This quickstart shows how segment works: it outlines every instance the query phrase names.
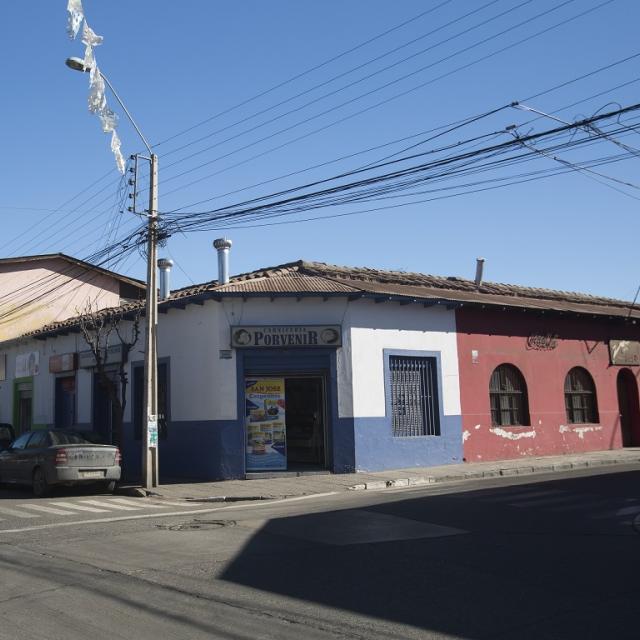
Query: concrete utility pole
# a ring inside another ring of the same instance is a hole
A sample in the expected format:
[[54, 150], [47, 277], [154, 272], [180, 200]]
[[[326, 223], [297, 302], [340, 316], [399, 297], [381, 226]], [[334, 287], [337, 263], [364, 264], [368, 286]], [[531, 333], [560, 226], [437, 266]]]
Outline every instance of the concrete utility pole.
[[[142, 466], [141, 481], [144, 488], [150, 489], [159, 485], [158, 434], [157, 362], [157, 327], [158, 299], [156, 269], [158, 208], [158, 159], [144, 136], [111, 83], [103, 73], [98, 70], [101, 76], [115, 97], [149, 152], [149, 157], [137, 156], [150, 161], [150, 174], [148, 222], [146, 301], [145, 310], [146, 319], [145, 326], [145, 352], [144, 363], [145, 385], [142, 433]], [[76, 57], [66, 59], [67, 67], [82, 72], [88, 72], [92, 69], [85, 65], [83, 60]]]
[[159, 482], [158, 437], [157, 359], [157, 329], [158, 297], [156, 279], [158, 188], [158, 156], [150, 151], [150, 172], [148, 226], [147, 270], [145, 352], [144, 368], [145, 378], [145, 398], [143, 410], [142, 449], [142, 485], [147, 489], [158, 486]]

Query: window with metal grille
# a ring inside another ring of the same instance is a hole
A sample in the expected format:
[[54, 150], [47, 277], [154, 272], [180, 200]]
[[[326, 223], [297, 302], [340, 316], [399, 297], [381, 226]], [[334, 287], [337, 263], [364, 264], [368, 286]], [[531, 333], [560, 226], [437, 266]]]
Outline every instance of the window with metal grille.
[[526, 383], [523, 376], [517, 368], [508, 364], [499, 365], [493, 372], [490, 381], [490, 400], [492, 424], [504, 426], [522, 426], [530, 424]]
[[389, 361], [391, 380], [391, 411], [393, 436], [401, 437], [412, 436], [440, 436], [440, 423], [437, 380], [437, 361], [435, 357], [421, 357], [391, 356]]
[[568, 423], [599, 423], [595, 385], [591, 376], [585, 368], [575, 367], [569, 371], [565, 379], [564, 391], [565, 395], [565, 403]]

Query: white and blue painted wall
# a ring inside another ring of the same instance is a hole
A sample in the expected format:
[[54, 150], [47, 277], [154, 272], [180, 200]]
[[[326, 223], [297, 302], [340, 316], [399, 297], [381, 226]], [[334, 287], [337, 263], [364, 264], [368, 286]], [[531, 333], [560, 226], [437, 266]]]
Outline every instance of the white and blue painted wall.
[[[173, 308], [159, 316], [158, 357], [168, 365], [168, 431], [159, 444], [161, 478], [221, 479], [245, 477], [244, 374], [324, 372], [326, 381], [329, 467], [336, 472], [366, 471], [445, 464], [462, 460], [462, 436], [454, 312], [438, 305], [426, 308], [420, 304], [376, 303], [371, 300], [349, 300], [345, 297], [274, 297], [227, 298]], [[429, 356], [436, 359], [441, 436], [393, 437], [389, 398], [389, 357], [393, 355]], [[327, 324], [343, 326], [341, 348], [233, 350], [228, 358], [231, 325], [293, 325], [297, 324]], [[11, 421], [12, 390], [10, 365], [17, 352], [38, 348], [41, 354], [40, 373], [34, 381], [34, 422], [53, 425], [55, 376], [48, 373], [48, 355], [87, 350], [79, 333], [38, 340], [28, 340], [6, 346], [7, 360], [7, 381], [0, 383], [0, 420]], [[136, 476], [140, 465], [140, 440], [135, 438], [132, 422], [133, 368], [143, 362], [142, 339], [131, 352], [125, 421], [124, 462], [131, 478]], [[89, 429], [92, 418], [92, 378], [90, 370], [81, 369], [76, 372], [78, 426]]]

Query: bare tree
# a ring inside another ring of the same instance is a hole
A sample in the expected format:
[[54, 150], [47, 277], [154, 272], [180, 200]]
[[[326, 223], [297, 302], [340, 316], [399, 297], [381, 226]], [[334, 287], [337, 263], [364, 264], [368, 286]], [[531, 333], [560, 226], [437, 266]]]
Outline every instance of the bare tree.
[[[133, 310], [117, 309], [100, 310], [94, 302], [88, 299], [83, 310], [79, 310], [79, 324], [83, 337], [93, 356], [100, 386], [104, 389], [108, 396], [112, 407], [112, 443], [123, 449], [123, 427], [128, 379], [126, 368], [130, 352], [137, 342], [140, 334], [140, 323], [141, 307]], [[119, 361], [112, 356], [110, 361], [110, 347], [118, 347], [122, 350]], [[131, 314], [129, 327], [123, 324], [125, 313]], [[110, 365], [116, 365], [115, 369]]]

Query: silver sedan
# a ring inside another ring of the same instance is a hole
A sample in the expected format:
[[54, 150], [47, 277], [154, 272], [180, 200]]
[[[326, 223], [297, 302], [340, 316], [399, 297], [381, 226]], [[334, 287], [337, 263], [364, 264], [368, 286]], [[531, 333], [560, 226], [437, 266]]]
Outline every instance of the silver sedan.
[[28, 432], [15, 439], [8, 448], [0, 452], [0, 483], [32, 485], [34, 494], [38, 497], [46, 497], [54, 486], [99, 483], [108, 491], [113, 491], [116, 483], [121, 478], [120, 453], [116, 446], [94, 443], [88, 434], [84, 434], [80, 431], [57, 430], [53, 429]]

